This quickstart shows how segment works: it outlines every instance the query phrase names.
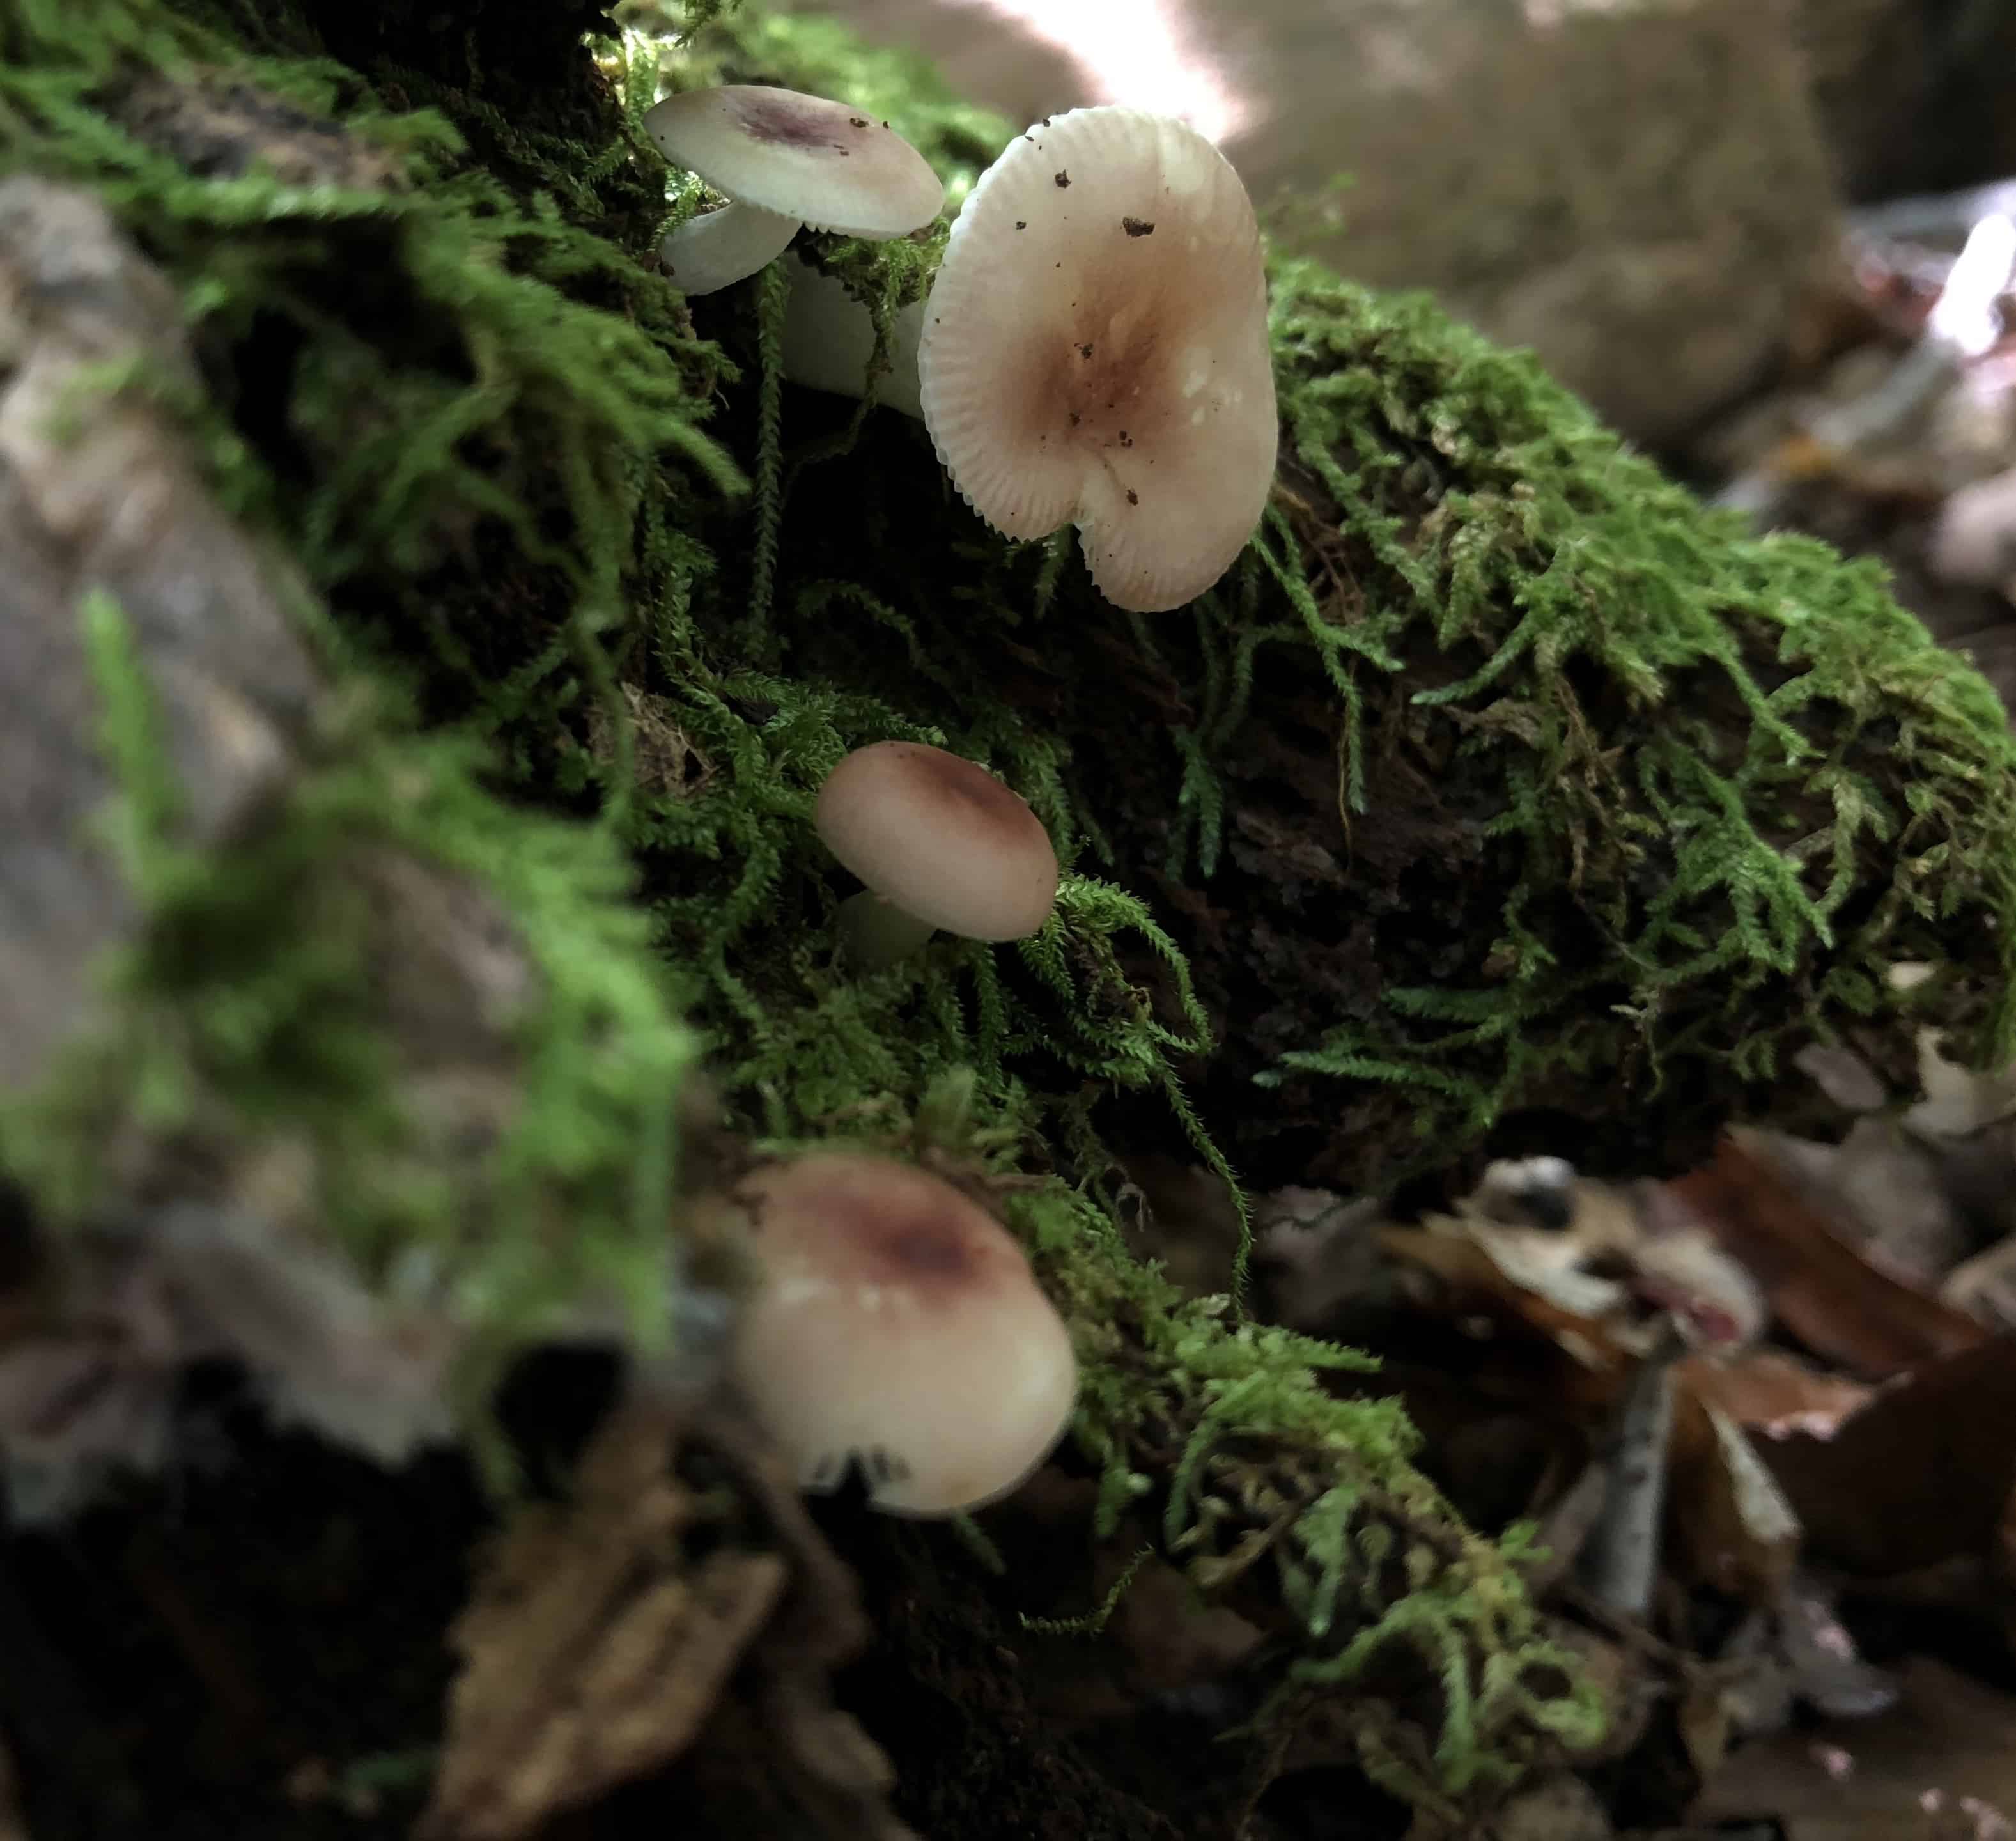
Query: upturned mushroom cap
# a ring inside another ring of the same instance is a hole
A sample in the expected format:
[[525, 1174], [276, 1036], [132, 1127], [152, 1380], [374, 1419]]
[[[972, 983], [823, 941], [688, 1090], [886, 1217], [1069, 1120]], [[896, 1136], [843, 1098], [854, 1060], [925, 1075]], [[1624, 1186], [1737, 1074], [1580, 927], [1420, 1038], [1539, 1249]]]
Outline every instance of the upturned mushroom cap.
[[1055, 904], [1058, 865], [1048, 833], [1024, 800], [985, 769], [957, 755], [925, 744], [892, 740], [872, 744], [845, 756], [820, 788], [814, 815], [818, 834], [839, 861], [884, 899], [938, 928], [977, 940], [998, 941], [1026, 937], [1041, 929]]
[[729, 198], [791, 216], [818, 229], [882, 240], [906, 234], [931, 222], [943, 207], [943, 186], [927, 162], [903, 139], [857, 108], [793, 91], [760, 85], [730, 85], [671, 95], [654, 105], [643, 117], [646, 128], [667, 158], [692, 171]]
[[660, 245], [661, 260], [667, 274], [688, 296], [699, 296], [720, 290], [758, 272], [787, 248], [801, 227], [800, 219], [747, 204], [732, 204], [692, 218], [664, 237]]
[[941, 462], [975, 511], [1004, 535], [1031, 539], [1075, 522], [1093, 580], [1106, 598], [1126, 609], [1152, 612], [1181, 605], [1209, 588], [1234, 561], [1259, 521], [1273, 477], [1278, 438], [1260, 232], [1244, 186], [1215, 147], [1183, 124], [1124, 107], [1078, 109], [1032, 127], [982, 176], [955, 222], [930, 300], [920, 355], [922, 405]]
[[857, 1463], [877, 1508], [902, 1515], [945, 1515], [981, 1505], [1013, 1490], [1044, 1460], [1067, 1428], [1076, 1400], [1077, 1367], [1067, 1331], [1035, 1280], [1023, 1249], [995, 1220], [949, 1185], [913, 1167], [871, 1156], [823, 1152], [761, 1170], [737, 1187], [730, 1199], [747, 1217], [761, 1278], [742, 1307], [729, 1357], [733, 1374], [806, 1488], [836, 1487]]

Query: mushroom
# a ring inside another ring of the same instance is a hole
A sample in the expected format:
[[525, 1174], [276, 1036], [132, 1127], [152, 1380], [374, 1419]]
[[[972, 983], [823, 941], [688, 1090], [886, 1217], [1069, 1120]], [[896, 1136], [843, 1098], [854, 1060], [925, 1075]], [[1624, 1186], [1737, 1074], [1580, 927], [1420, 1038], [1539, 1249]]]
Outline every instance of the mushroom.
[[738, 1185], [728, 1200], [745, 1215], [759, 1280], [743, 1304], [732, 1339], [729, 1369], [806, 1489], [834, 1489], [858, 1465], [875, 1507], [902, 1515], [944, 1515], [981, 1506], [1012, 1491], [1043, 1461], [1066, 1431], [1075, 1403], [1078, 1369], [1067, 1328], [1035, 1281], [1022, 1247], [989, 1213], [941, 1179], [889, 1158], [824, 1151], [761, 1169]]
[[[780, 344], [784, 376], [809, 387], [860, 398], [867, 393], [867, 368], [873, 357], [875, 341], [873, 318], [840, 281], [819, 271], [800, 256], [787, 265], [791, 283]], [[877, 402], [911, 417], [922, 419], [916, 357], [927, 304], [920, 301], [896, 311], [891, 332], [889, 371], [879, 382]]]
[[1183, 124], [1129, 108], [1078, 109], [1033, 126], [981, 177], [956, 219], [929, 302], [920, 355], [922, 407], [941, 461], [976, 513], [1008, 537], [1035, 539], [1075, 522], [1094, 583], [1111, 602], [1133, 611], [1167, 611], [1202, 594], [1230, 567], [1254, 531], [1273, 478], [1278, 438], [1261, 240], [1252, 205], [1237, 173], [1211, 144]]
[[732, 202], [719, 208], [703, 211], [669, 232], [660, 243], [660, 259], [666, 272], [689, 297], [718, 291], [760, 271], [787, 248], [801, 226], [801, 219], [747, 204]]
[[661, 243], [661, 259], [687, 295], [715, 291], [757, 272], [784, 250], [800, 225], [884, 241], [922, 227], [937, 215], [945, 201], [942, 184], [920, 154], [898, 134], [848, 105], [772, 86], [729, 85], [668, 96], [646, 112], [644, 125], [666, 158], [692, 171], [731, 202], [675, 229]]
[[834, 856], [867, 886], [843, 905], [840, 925], [849, 957], [869, 968], [887, 965], [920, 949], [936, 929], [985, 942], [1026, 938], [1040, 930], [1054, 906], [1060, 872], [1048, 832], [1026, 802], [985, 768], [944, 750], [921, 744], [887, 740], [859, 748], [844, 758], [823, 784], [815, 809], [815, 828]]

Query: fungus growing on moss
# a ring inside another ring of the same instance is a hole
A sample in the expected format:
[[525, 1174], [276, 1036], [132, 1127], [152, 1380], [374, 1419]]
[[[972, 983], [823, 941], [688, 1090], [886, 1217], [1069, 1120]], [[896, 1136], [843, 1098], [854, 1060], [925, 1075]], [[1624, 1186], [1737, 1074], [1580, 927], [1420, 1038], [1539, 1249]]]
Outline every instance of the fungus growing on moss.
[[1261, 240], [1251, 200], [1234, 170], [1209, 142], [1183, 124], [1131, 109], [1103, 106], [1073, 110], [1031, 128], [981, 178], [955, 222], [928, 305], [920, 355], [923, 409], [941, 460], [974, 510], [1005, 535], [1032, 539], [1075, 522], [1093, 582], [1108, 600], [1130, 611], [1162, 611], [1205, 592], [1235, 560], [1258, 522], [1274, 474], [1277, 432]]
[[833, 1489], [858, 1465], [875, 1506], [895, 1514], [941, 1516], [981, 1506], [1012, 1491], [1046, 1458], [1067, 1429], [1075, 1403], [1078, 1369], [1067, 1328], [1035, 1281], [1022, 1247], [992, 1216], [949, 1184], [916, 1168], [872, 1155], [826, 1152], [762, 1169], [737, 1186], [729, 1201], [744, 1216], [761, 1276], [738, 1317], [729, 1359], [732, 1374], [806, 1489]]
[[888, 740], [859, 748], [843, 758], [821, 787], [814, 816], [819, 834], [838, 860], [867, 886], [842, 906], [841, 931], [850, 957], [868, 967], [885, 965], [919, 949], [939, 928], [973, 940], [1000, 941], [1027, 937], [1040, 929], [1055, 906], [1058, 864], [1047, 830], [1024, 801], [985, 769], [946, 751], [920, 744]]
[[801, 225], [881, 241], [905, 234], [930, 222], [943, 206], [943, 186], [922, 156], [898, 135], [849, 106], [784, 88], [730, 85], [668, 96], [646, 113], [645, 126], [666, 158], [688, 168], [731, 201], [725, 207], [693, 219], [666, 236], [660, 255], [673, 278], [689, 296], [715, 291], [757, 272], [784, 250]]

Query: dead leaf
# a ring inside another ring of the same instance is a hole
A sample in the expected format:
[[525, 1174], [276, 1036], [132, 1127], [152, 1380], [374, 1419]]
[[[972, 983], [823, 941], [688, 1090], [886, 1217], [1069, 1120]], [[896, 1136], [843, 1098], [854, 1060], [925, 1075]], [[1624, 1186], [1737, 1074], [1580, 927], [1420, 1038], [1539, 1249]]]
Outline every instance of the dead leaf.
[[1825, 1439], [1802, 1433], [1769, 1442], [1762, 1454], [1806, 1526], [1810, 1557], [1863, 1577], [1882, 1577], [1926, 1567], [1957, 1555], [1985, 1556], [1991, 1552], [2016, 1475], [2016, 1331], [1921, 1365], [1885, 1389]]
[[1694, 1673], [1683, 1688], [1676, 1714], [1679, 1734], [1690, 1764], [1701, 1782], [1709, 1781], [1720, 1769], [1730, 1746], [1733, 1725], [1730, 1702], [1718, 1677], [1711, 1671], [1703, 1670]]
[[1823, 1438], [1874, 1396], [1870, 1387], [1827, 1372], [1783, 1350], [1756, 1349], [1723, 1363], [1689, 1356], [1677, 1371], [1683, 1385], [1705, 1403], [1726, 1414], [1737, 1425], [1772, 1438], [1801, 1432]]
[[1677, 1390], [1670, 1453], [1665, 1564], [1689, 1583], [1705, 1585], [1750, 1605], [1774, 1604], [1788, 1583], [1800, 1550], [1801, 1526], [1795, 1511], [1738, 1426], [1683, 1384]]
[[[1691, 1818], [1705, 1825], [1775, 1814], [1792, 1841], [1958, 1841], [1972, 1828], [1934, 1825], [1941, 1804], [1954, 1811], [1962, 1796], [2007, 1806], [2016, 1800], [2016, 1756], [2008, 1743], [2013, 1711], [2008, 1695], [1961, 1676], [1940, 1663], [1918, 1657], [1904, 1666], [1898, 1704], [1878, 1717], [1820, 1734], [1849, 1756], [1848, 1771], [1824, 1750], [1816, 1756], [1812, 1730], [1794, 1730], [1740, 1749], [1705, 1791]], [[1936, 1804], [1928, 1792], [1944, 1786]]]
[[1940, 1789], [1925, 1792], [1920, 1802], [1925, 1821], [1921, 1841], [2016, 1841], [2016, 1827], [1999, 1807], [1980, 1798], [1964, 1796], [1954, 1796]]
[[1890, 1709], [1899, 1696], [1895, 1677], [1860, 1659], [1850, 1635], [1823, 1600], [1810, 1591], [1795, 1588], [1786, 1593], [1778, 1621], [1779, 1645], [1791, 1673], [1794, 1688], [1802, 1699], [1826, 1717], [1844, 1719], [1867, 1719]]
[[1921, 1361], [1973, 1346], [1988, 1333], [1971, 1318], [1873, 1267], [1834, 1232], [1823, 1216], [1767, 1162], [1733, 1138], [1724, 1138], [1710, 1165], [1665, 1186], [1671, 1198], [1712, 1227], [1723, 1248], [1748, 1269], [1764, 1288], [1773, 1315], [1814, 1352], [1874, 1379], [1897, 1374]]
[[631, 1407], [614, 1413], [584, 1457], [573, 1503], [521, 1508], [489, 1557], [475, 1595], [449, 1637], [464, 1662], [451, 1695], [445, 1754], [421, 1834], [436, 1841], [505, 1841], [533, 1832], [557, 1810], [592, 1800], [614, 1785], [664, 1765], [689, 1746], [747, 1645], [779, 1603], [789, 1570], [781, 1555], [722, 1546], [693, 1565], [682, 1557], [680, 1538], [697, 1519], [693, 1501], [670, 1473], [671, 1430], [663, 1414]]
[[1525, 1569], [1529, 1591], [1537, 1598], [1545, 1598], [1556, 1583], [1567, 1575], [1601, 1516], [1608, 1494], [1608, 1469], [1598, 1461], [1587, 1462], [1572, 1483], [1539, 1519], [1535, 1544], [1541, 1557]]
[[2004, 1238], [1955, 1267], [1948, 1275], [1939, 1292], [1942, 1301], [1993, 1330], [2016, 1327], [2016, 1235]]
[[1466, 1234], [1396, 1227], [1381, 1230], [1378, 1242], [1388, 1253], [1435, 1276], [1448, 1288], [1449, 1310], [1459, 1317], [1471, 1312], [1498, 1328], [1520, 1328], [1568, 1355], [1575, 1365], [1607, 1378], [1611, 1384], [1589, 1390], [1598, 1403], [1612, 1396], [1615, 1382], [1634, 1358], [1598, 1320], [1536, 1291], [1507, 1271], [1475, 1239]]

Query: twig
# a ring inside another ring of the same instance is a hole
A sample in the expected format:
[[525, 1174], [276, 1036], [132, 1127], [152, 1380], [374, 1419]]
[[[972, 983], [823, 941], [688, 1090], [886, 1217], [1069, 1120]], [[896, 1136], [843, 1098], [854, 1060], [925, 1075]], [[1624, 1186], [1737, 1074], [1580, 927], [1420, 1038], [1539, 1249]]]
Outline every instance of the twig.
[[1577, 1565], [1579, 1579], [1598, 1602], [1619, 1613], [1642, 1620], [1649, 1612], [1660, 1556], [1660, 1530], [1665, 1493], [1666, 1460], [1673, 1418], [1672, 1366], [1685, 1349], [1678, 1333], [1669, 1328], [1659, 1345], [1645, 1356], [1633, 1372], [1618, 1410], [1615, 1439], [1605, 1454], [1610, 1481], [1601, 1516], [1591, 1532]]

